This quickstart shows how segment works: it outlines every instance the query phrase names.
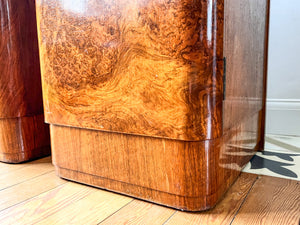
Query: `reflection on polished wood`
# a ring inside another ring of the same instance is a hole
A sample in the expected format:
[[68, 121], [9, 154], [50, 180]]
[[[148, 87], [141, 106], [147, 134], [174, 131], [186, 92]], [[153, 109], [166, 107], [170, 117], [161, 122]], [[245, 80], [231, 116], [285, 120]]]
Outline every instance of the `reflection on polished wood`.
[[0, 161], [15, 163], [24, 161], [50, 154], [48, 125], [45, 125], [43, 121], [43, 110], [39, 58], [36, 25], [35, 2], [31, 0], [0, 0], [0, 22], [1, 26], [0, 31], [0, 141]]
[[[38, 2], [38, 18], [39, 16], [41, 58], [44, 82], [45, 110], [46, 121], [52, 123], [110, 131], [186, 140], [201, 140], [217, 138], [221, 135], [222, 97], [222, 67], [223, 59], [222, 50], [223, 6], [219, 3], [214, 6], [212, 14], [208, 15], [209, 1], [199, 1], [179, 0], [171, 2], [167, 1], [122, 0], [108, 1], [82, 1], [82, 8], [74, 7], [65, 2], [48, 0]], [[216, 24], [214, 32], [207, 28], [207, 19]]]
[[49, 137], [50, 137], [49, 130], [48, 126], [45, 126], [44, 122], [44, 118], [43, 113], [42, 115], [27, 117], [23, 117], [4, 119], [0, 119], [0, 161], [4, 162], [15, 163], [21, 162], [33, 159], [42, 157], [50, 154]]
[[[44, 101], [46, 121], [51, 124], [51, 130], [53, 157], [58, 174], [63, 177], [184, 210], [197, 211], [213, 207], [239, 174], [240, 170], [251, 157], [264, 140], [260, 132], [264, 115], [263, 83], [265, 74], [264, 65], [268, 5], [269, 0], [241, 0], [238, 5], [235, 0], [199, 0], [195, 1], [181, 0], [170, 1], [162, 0], [117, 0], [111, 1], [95, 0], [81, 1], [75, 6], [65, 1], [37, 0], [37, 15]], [[226, 75], [227, 89], [223, 85], [224, 56], [227, 60], [228, 66]]]
[[184, 210], [198, 211], [213, 207], [239, 174], [241, 169], [252, 157], [258, 140], [255, 132], [257, 129], [258, 119], [256, 115], [219, 139], [196, 142], [192, 142], [139, 136], [98, 131], [53, 125], [50, 126], [53, 155], [53, 162], [59, 175], [62, 177], [136, 197]]
[[237, 0], [225, 0], [225, 20], [226, 22], [224, 32], [224, 55], [226, 58], [226, 92], [224, 104], [224, 129], [228, 130], [236, 124], [238, 124], [248, 115], [253, 115], [263, 108], [264, 87], [263, 76], [266, 63], [264, 59], [267, 53], [264, 49], [265, 47], [266, 22], [263, 17], [266, 13], [267, 1], [263, 0], [239, 0], [237, 5]]

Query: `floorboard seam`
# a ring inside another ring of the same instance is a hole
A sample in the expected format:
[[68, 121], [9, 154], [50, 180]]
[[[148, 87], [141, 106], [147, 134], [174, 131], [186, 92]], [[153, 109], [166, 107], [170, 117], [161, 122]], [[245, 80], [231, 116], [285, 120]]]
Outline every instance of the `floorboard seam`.
[[18, 205], [30, 200], [35, 198], [38, 197], [38, 196], [50, 191], [59, 187], [63, 185], [66, 185], [67, 183], [68, 182], [61, 184], [60, 184], [55, 187], [40, 193], [34, 196], [22, 201], [15, 204], [4, 209], [0, 210], [0, 213], [3, 211], [13, 207], [18, 206]]
[[177, 212], [176, 210], [175, 212], [161, 225], [165, 225], [170, 219], [171, 221], [171, 219]]
[[50, 171], [44, 173], [30, 178], [21, 182], [14, 184], [10, 186], [5, 187], [1, 189], [0, 188], [0, 192], [7, 189], [15, 186], [29, 181], [38, 177], [45, 175], [54, 171], [54, 169]]
[[137, 199], [133, 199], [127, 203], [123, 206], [110, 215], [108, 216], [98, 223], [96, 224], [98, 225], [102, 223], [106, 220], [108, 219], [117, 213], [125, 207]]
[[[91, 189], [93, 190], [88, 194], [86, 196], [82, 196], [82, 197], [77, 199], [77, 200], [72, 202], [67, 206], [66, 206], [62, 209], [68, 208], [66, 207], [70, 207], [80, 201], [85, 198], [89, 195], [94, 193], [98, 191], [94, 189], [95, 190]], [[39, 219], [37, 218], [34, 222], [33, 224], [37, 224], [42, 222], [46, 220], [47, 220], [47, 218], [53, 215], [54, 215], [60, 211], [55, 211], [49, 214], [44, 218], [39, 218]], [[84, 189], [87, 188], [88, 190], [88, 186], [84, 185], [82, 185]], [[71, 180], [70, 182], [67, 182], [64, 184], [73, 183]], [[77, 191], [76, 193], [78, 193]]]
[[229, 225], [233, 225], [232, 224], [234, 221], [237, 215], [244, 204], [249, 195], [253, 188], [253, 187], [259, 178], [259, 176], [258, 174], [255, 180], [251, 186], [249, 190], [243, 200], [241, 204], [238, 209], [234, 215], [233, 219], [232, 220]]
[[[5, 166], [0, 168], [0, 173], [1, 172], [5, 172], [7, 174], [11, 173], [15, 173], [17, 171], [21, 169], [23, 169], [31, 165], [26, 165], [24, 164], [18, 168], [14, 168], [10, 171], [1, 171], [2, 170], [7, 169], [7, 166], [5, 169]], [[5, 164], [7, 163], [1, 162], [0, 161], [1, 164]], [[11, 165], [15, 165], [13, 164], [8, 164]]]

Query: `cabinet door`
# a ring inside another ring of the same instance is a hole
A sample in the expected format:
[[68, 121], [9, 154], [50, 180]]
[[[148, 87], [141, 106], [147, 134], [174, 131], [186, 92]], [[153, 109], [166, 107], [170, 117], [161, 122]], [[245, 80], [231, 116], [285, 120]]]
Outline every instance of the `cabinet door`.
[[78, 1], [78, 4], [73, 4], [68, 1], [39, 0], [37, 6], [40, 49], [42, 64], [45, 110], [46, 121], [50, 123], [109, 131], [183, 140], [203, 140], [216, 138], [221, 135], [222, 104], [223, 24], [223, 6], [222, 1], [199, 0], [195, 1], [185, 0], [166, 1], [146, 0]]

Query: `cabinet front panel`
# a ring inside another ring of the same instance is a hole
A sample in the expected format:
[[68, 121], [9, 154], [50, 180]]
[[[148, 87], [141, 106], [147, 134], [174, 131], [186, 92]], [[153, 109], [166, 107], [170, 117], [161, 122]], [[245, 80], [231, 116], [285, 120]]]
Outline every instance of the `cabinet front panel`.
[[74, 1], [37, 0], [37, 7], [41, 64], [42, 70], [45, 116], [48, 123], [117, 132], [184, 140], [202, 140], [215, 138], [221, 136], [223, 51], [223, 6], [222, 1], [198, 0], [194, 1], [186, 0], [169, 1], [165, 0], [80, 0]]

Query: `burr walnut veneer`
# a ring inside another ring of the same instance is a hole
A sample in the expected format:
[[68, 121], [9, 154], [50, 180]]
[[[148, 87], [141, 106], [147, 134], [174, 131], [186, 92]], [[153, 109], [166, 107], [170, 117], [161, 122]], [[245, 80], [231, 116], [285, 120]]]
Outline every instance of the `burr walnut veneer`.
[[50, 124], [53, 161], [58, 174], [62, 177], [114, 191], [183, 210], [196, 211], [213, 207], [238, 176], [240, 171], [256, 151], [263, 147], [267, 38], [269, 2], [265, 0], [160, 0], [77, 0], [76, 4], [66, 0], [37, 0], [37, 15], [45, 115], [46, 122]]
[[0, 0], [0, 161], [15, 163], [29, 160], [50, 154], [50, 143], [49, 126], [44, 123], [42, 96], [39, 59], [36, 20], [35, 4], [34, 0]]

